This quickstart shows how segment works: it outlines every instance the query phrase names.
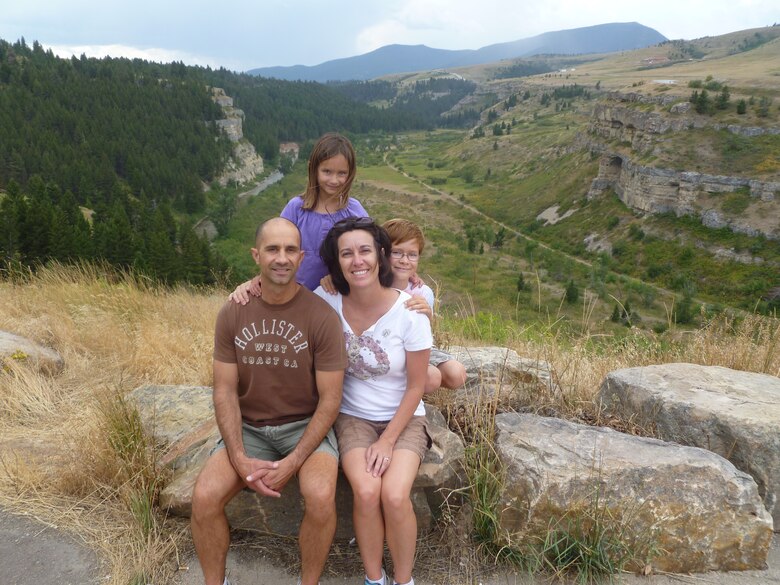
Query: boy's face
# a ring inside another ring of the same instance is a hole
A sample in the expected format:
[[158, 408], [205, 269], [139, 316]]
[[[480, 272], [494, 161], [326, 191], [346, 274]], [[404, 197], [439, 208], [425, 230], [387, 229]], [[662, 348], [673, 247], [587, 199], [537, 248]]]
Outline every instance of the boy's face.
[[392, 270], [394, 277], [408, 279], [417, 272], [417, 268], [419, 260], [419, 248], [418, 243], [414, 240], [393, 243], [391, 248], [390, 261]]

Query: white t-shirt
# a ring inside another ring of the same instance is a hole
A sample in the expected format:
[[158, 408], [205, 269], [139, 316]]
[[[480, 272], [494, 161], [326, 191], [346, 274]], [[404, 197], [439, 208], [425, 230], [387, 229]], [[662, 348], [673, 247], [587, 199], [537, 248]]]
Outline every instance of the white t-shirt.
[[[391, 308], [360, 336], [354, 334], [343, 316], [342, 294], [331, 295], [319, 287], [314, 292], [329, 303], [341, 317], [348, 357], [348, 364], [344, 381], [343, 395], [340, 412], [373, 421], [390, 421], [395, 414], [407, 389], [406, 351], [419, 351], [432, 347], [432, 334], [429, 320], [426, 316], [406, 309], [403, 303], [411, 297], [401, 290], [398, 298]], [[418, 416], [426, 415], [422, 399], [413, 413]]]
[[424, 298], [433, 312], [434, 309], [434, 294], [431, 288], [424, 284], [420, 287], [412, 288], [411, 281], [403, 292], [405, 292], [412, 296], [419, 296]]

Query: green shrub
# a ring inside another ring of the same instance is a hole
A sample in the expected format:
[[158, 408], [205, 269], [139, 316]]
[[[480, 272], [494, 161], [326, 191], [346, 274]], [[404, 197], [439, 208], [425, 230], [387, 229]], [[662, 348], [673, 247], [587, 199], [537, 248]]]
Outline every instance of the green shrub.
[[735, 214], [739, 214], [745, 211], [749, 206], [751, 202], [751, 198], [749, 194], [742, 192], [735, 192], [726, 196], [722, 202], [720, 207], [725, 212]]

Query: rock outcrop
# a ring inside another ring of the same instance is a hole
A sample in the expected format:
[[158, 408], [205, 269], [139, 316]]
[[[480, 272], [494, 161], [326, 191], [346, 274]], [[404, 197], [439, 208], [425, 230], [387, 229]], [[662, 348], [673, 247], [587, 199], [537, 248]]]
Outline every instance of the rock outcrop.
[[243, 135], [243, 123], [245, 115], [241, 109], [234, 107], [232, 98], [226, 95], [222, 88], [211, 88], [212, 98], [222, 109], [226, 119], [217, 120], [216, 124], [234, 145], [232, 156], [222, 173], [217, 180], [220, 185], [224, 186], [232, 182], [240, 184], [250, 181], [264, 170], [263, 160], [256, 152], [254, 147]]
[[[610, 145], [616, 142], [631, 146], [632, 151], [639, 154], [651, 154], [667, 134], [709, 128], [747, 137], [780, 134], [780, 127], [757, 128], [734, 125], [713, 124], [710, 117], [690, 113], [690, 102], [679, 102], [665, 108], [675, 96], [665, 96], [661, 99], [635, 94], [612, 93], [608, 100], [595, 105], [586, 136], [578, 137], [577, 145], [602, 156], [598, 177], [593, 180], [587, 196], [590, 200], [612, 189], [625, 204], [633, 209], [651, 214], [673, 212], [678, 216], [687, 215], [701, 217], [704, 225], [714, 228], [726, 228], [753, 236], [762, 235], [772, 239], [780, 239], [780, 205], [777, 200], [780, 193], [780, 182], [755, 180], [744, 177], [725, 176], [644, 166], [636, 163], [629, 154], [614, 152], [616, 148]], [[752, 200], [750, 208], [737, 214], [723, 212], [722, 203], [711, 195], [739, 192], [749, 193]]]
[[654, 137], [667, 132], [678, 132], [693, 127], [696, 121], [692, 118], [681, 116], [669, 116], [659, 112], [649, 112], [633, 107], [629, 107], [611, 102], [606, 102], [595, 105], [588, 131], [591, 134], [605, 140], [614, 140], [630, 143], [635, 150], [642, 152], [652, 149]]
[[64, 367], [64, 360], [58, 352], [50, 348], [45, 347], [28, 339], [9, 332], [0, 331], [0, 372], [12, 363], [27, 365], [43, 373], [50, 375], [58, 375]]
[[755, 482], [725, 459], [709, 451], [622, 434], [610, 429], [589, 427], [560, 420], [525, 414], [505, 414], [496, 416], [496, 450], [506, 472], [497, 507], [500, 532], [526, 539], [545, 538], [551, 526], [564, 530], [569, 524], [592, 523], [598, 515], [603, 527], [619, 530], [621, 539], [639, 552], [653, 542], [659, 552], [651, 562], [655, 569], [676, 572], [698, 572], [764, 568], [772, 535], [772, 519], [762, 504]]
[[129, 394], [129, 399], [139, 412], [145, 431], [159, 443], [168, 447], [179, 441], [207, 422], [214, 422], [214, 413], [211, 387], [203, 386], [161, 385], [145, 385], [137, 388]]
[[476, 347], [450, 346], [447, 350], [466, 367], [467, 379], [463, 387], [455, 391], [454, 404], [474, 404], [480, 397], [493, 396], [497, 391], [502, 402], [507, 402], [511, 406], [514, 399], [521, 396], [535, 395], [542, 392], [555, 393], [560, 389], [548, 362], [520, 357], [515, 351], [507, 348], [494, 346]]
[[732, 193], [742, 190], [748, 192], [754, 201], [777, 207], [777, 196], [780, 192], [780, 182], [767, 182], [736, 177], [709, 175], [701, 173], [656, 168], [635, 164], [627, 156], [613, 153], [606, 153], [601, 158], [598, 177], [592, 182], [587, 198], [600, 197], [605, 191], [611, 188], [625, 204], [633, 209], [649, 213], [674, 212], [677, 216], [690, 215], [701, 217], [711, 227], [728, 227], [733, 231], [755, 236], [761, 234], [771, 239], [780, 239], [780, 216], [773, 215], [767, 223], [754, 224], [748, 216], [729, 218], [704, 200], [708, 195]]
[[753, 477], [766, 508], [773, 516], [776, 530], [780, 530], [780, 388], [780, 379], [767, 375], [733, 370], [721, 367], [686, 364], [665, 364], [619, 370], [609, 373], [600, 388], [599, 397], [608, 412], [622, 416], [654, 429], [654, 434], [662, 439], [710, 450], [726, 458], [739, 469]]
[[[137, 408], [145, 426], [163, 448], [165, 453], [160, 463], [172, 472], [172, 479], [160, 494], [160, 505], [176, 515], [189, 516], [191, 509], [191, 496], [196, 478], [219, 437], [211, 403], [211, 387], [144, 386], [136, 389], [128, 396]], [[462, 487], [462, 464], [464, 449], [462, 441], [447, 428], [444, 418], [434, 407], [426, 407], [432, 445], [422, 463], [413, 487], [412, 498], [421, 532], [427, 531], [439, 509], [446, 491]], [[244, 490], [228, 505], [227, 514], [232, 526], [281, 534], [297, 534], [303, 512], [302, 502], [296, 481], [292, 481], [284, 488], [281, 498], [264, 498], [249, 490]], [[348, 538], [354, 535], [351, 525], [352, 509], [352, 492], [344, 476], [340, 473], [337, 489], [337, 508], [339, 520], [336, 536]]]

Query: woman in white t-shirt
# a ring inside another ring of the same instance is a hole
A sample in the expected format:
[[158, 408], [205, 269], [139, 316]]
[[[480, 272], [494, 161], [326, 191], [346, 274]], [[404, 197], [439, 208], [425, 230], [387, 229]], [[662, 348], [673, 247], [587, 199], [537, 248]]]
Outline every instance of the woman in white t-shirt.
[[340, 415], [335, 424], [342, 466], [354, 492], [353, 524], [366, 575], [365, 583], [387, 585], [382, 562], [385, 538], [393, 561], [394, 571], [393, 583], [413, 585], [412, 572], [416, 546], [417, 524], [410, 497], [411, 488], [422, 459], [430, 444], [422, 400], [432, 339], [428, 317], [403, 307], [409, 295], [391, 287], [393, 280], [389, 257], [391, 246], [388, 234], [369, 217], [346, 219], [335, 224], [324, 240], [320, 252], [339, 294], [329, 295], [321, 287], [314, 291], [329, 303], [341, 316], [348, 358]]

